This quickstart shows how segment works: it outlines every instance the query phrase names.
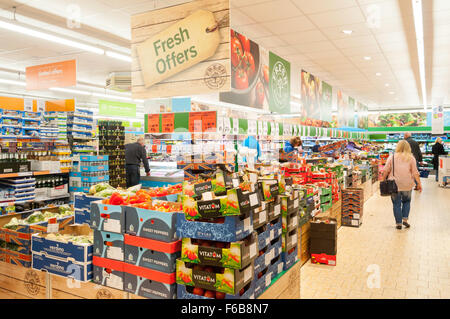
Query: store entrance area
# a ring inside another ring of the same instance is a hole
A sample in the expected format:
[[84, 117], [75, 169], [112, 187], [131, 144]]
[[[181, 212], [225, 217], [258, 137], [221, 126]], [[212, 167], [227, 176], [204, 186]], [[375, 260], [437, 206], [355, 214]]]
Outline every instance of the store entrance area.
[[450, 200], [447, 190], [441, 188], [431, 179], [422, 179], [424, 189], [422, 193], [415, 192], [412, 197], [410, 219], [411, 228], [399, 231], [395, 228], [391, 199], [374, 194], [366, 203], [363, 227], [357, 228], [341, 227], [339, 231], [338, 249], [339, 253], [336, 267], [329, 267], [307, 263], [301, 268], [301, 298], [335, 298], [352, 299], [356, 298], [369, 299], [413, 298], [420, 299], [450, 298], [450, 235], [448, 231], [450, 224], [449, 204]]

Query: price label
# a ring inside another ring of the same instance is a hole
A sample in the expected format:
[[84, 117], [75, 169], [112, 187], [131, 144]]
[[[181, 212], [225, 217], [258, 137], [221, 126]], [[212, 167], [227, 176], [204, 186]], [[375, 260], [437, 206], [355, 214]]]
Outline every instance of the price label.
[[277, 216], [280, 214], [281, 210], [280, 204], [277, 204], [274, 208], [274, 215]]
[[353, 219], [360, 219], [360, 214], [358, 213], [354, 213], [353, 215]]
[[270, 286], [272, 280], [271, 277], [272, 279], [271, 273], [267, 273], [266, 276], [266, 281], [265, 279], [266, 283], [266, 287]]
[[29, 112], [33, 112], [33, 100], [29, 98], [25, 98], [24, 101], [24, 111]]
[[218, 117], [217, 120], [217, 132], [221, 134], [225, 133], [224, 132], [224, 118], [222, 117]]
[[263, 223], [267, 221], [267, 211], [265, 210], [261, 212], [260, 211], [259, 218], [259, 223]]
[[233, 188], [239, 187], [240, 183], [239, 184], [239, 179], [232, 179]]
[[49, 219], [47, 227], [47, 233], [55, 233], [59, 231], [59, 223], [58, 223], [56, 218], [51, 218], [53, 219]]
[[251, 229], [251, 222], [250, 218], [246, 218], [244, 221], [244, 231], [247, 231]]
[[45, 101], [40, 99], [38, 100], [37, 101], [37, 112], [41, 113], [44, 112], [45, 112]]
[[249, 197], [250, 201], [250, 206], [253, 206], [251, 207], [258, 205], [258, 194], [254, 193], [255, 194], [251, 194]]
[[252, 267], [248, 267], [244, 272], [244, 282], [246, 282], [250, 280], [252, 276], [252, 269], [253, 269]]
[[291, 237], [291, 245], [295, 245], [297, 242], [297, 232], [295, 235]]
[[111, 273], [109, 274], [108, 275], [105, 271], [103, 272], [107, 274], [106, 277], [106, 286], [114, 288], [119, 290], [123, 290], [123, 279], [120, 277]]
[[358, 226], [359, 224], [359, 220], [352, 220], [352, 225], [354, 226]]
[[32, 176], [33, 173], [31, 172], [20, 172], [16, 174], [21, 177], [24, 176]]
[[250, 245], [250, 259], [257, 255], [256, 243], [254, 243]]
[[297, 226], [298, 223], [297, 216], [295, 216], [292, 221], [292, 225], [293, 227]]
[[268, 245], [270, 241], [270, 237], [268, 237], [267, 239], [266, 237], [265, 244], [266, 245]]
[[103, 225], [104, 231], [117, 233], [121, 233], [121, 229], [120, 220], [113, 219], [107, 218], [109, 219], [105, 219]]
[[283, 270], [283, 265], [281, 262], [278, 266], [278, 273], [281, 273]]
[[233, 118], [233, 134], [239, 134], [239, 119], [237, 118]]
[[262, 121], [258, 121], [258, 135], [264, 135], [264, 134], [263, 131], [264, 133], [263, 127], [264, 129], [263, 125], [263, 122]]
[[213, 193], [211, 192], [206, 192], [202, 194], [202, 200], [212, 200], [213, 198]]
[[273, 250], [269, 251], [271, 252], [266, 252], [265, 259], [265, 265], [271, 264], [270, 263], [272, 259], [271, 257], [272, 257]]
[[270, 240], [270, 241], [274, 239], [275, 237], [274, 230], [271, 230], [270, 233], [270, 238], [269, 236]]
[[106, 253], [107, 257], [108, 258], [116, 260], [122, 260], [124, 259], [124, 255], [123, 250], [121, 247], [115, 247], [109, 246], [107, 249]]

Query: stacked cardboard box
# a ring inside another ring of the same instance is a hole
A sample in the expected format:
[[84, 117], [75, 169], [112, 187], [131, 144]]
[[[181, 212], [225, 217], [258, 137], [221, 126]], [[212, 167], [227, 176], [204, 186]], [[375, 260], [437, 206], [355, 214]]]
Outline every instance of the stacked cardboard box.
[[70, 178], [69, 180], [70, 188], [69, 187], [70, 192], [79, 192], [88, 193], [91, 187], [101, 182], [109, 183], [109, 172], [108, 159], [109, 159], [107, 155], [98, 156], [84, 155], [80, 155], [78, 156], [74, 156], [72, 161], [73, 163], [72, 170], [69, 174]]
[[359, 227], [362, 223], [363, 212], [364, 204], [364, 190], [361, 188], [348, 188], [342, 191], [342, 225], [347, 226]]
[[311, 258], [313, 263], [321, 263], [336, 266], [337, 242], [337, 221], [334, 219], [317, 219], [311, 222], [310, 235], [310, 246]]

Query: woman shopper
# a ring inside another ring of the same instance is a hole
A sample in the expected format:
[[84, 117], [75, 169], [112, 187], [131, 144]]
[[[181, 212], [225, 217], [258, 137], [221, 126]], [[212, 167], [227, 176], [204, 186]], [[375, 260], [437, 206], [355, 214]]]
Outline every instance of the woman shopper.
[[432, 163], [433, 163], [433, 168], [436, 172], [436, 181], [438, 181], [439, 158], [440, 155], [447, 155], [447, 153], [445, 150], [443, 145], [442, 144], [442, 139], [439, 137], [437, 137], [435, 143], [432, 148], [432, 154], [434, 155]]
[[409, 144], [405, 139], [398, 142], [398, 143], [394, 154], [389, 157], [383, 171], [382, 182], [389, 176], [389, 179], [394, 179], [397, 185], [398, 193], [391, 195], [395, 220], [397, 229], [402, 229], [402, 223], [407, 229], [411, 226], [408, 222], [412, 189], [414, 188], [416, 180], [418, 190], [422, 192], [422, 186], [415, 159], [411, 152], [411, 148]]

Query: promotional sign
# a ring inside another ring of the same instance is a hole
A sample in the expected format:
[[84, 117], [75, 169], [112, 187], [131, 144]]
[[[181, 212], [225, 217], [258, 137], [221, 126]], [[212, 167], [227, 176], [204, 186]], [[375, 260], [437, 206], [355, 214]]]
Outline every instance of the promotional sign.
[[281, 114], [290, 114], [290, 89], [291, 87], [290, 82], [291, 78], [290, 73], [290, 63], [277, 55], [269, 51], [269, 107], [270, 111], [275, 112]]
[[356, 106], [357, 118], [357, 127], [361, 129], [364, 129], [364, 125], [365, 113], [364, 106], [362, 103], [358, 102]]
[[143, 99], [157, 97], [181, 96], [196, 94], [203, 94], [230, 90], [230, 53], [229, 0], [219, 0], [215, 1], [203, 0], [197, 0], [135, 15], [131, 19], [132, 49], [132, 90], [133, 98]]
[[231, 36], [230, 43], [232, 68], [231, 69], [231, 92], [224, 92], [220, 93], [220, 101], [262, 109], [269, 110], [269, 52], [265, 49], [243, 35], [231, 29]]
[[348, 100], [348, 111], [344, 114], [346, 115], [346, 119], [347, 127], [355, 127], [355, 99], [351, 97], [349, 97]]
[[99, 100], [99, 115], [107, 116], [136, 117], [136, 104], [130, 103], [112, 101], [104, 100]]
[[[331, 122], [332, 120], [332, 86], [327, 83], [323, 81], [322, 82], [322, 92], [320, 108], [320, 119], [323, 121], [327, 122]], [[330, 125], [325, 125], [328, 126]]]
[[302, 109], [302, 123], [306, 125], [316, 126], [320, 126], [321, 113], [322, 87], [322, 83], [318, 77], [313, 75], [306, 71], [302, 69], [301, 76], [301, 96], [303, 108]]
[[412, 112], [410, 113], [402, 113], [374, 114], [370, 114], [368, 118], [368, 123], [369, 127], [422, 127], [426, 126], [427, 114], [424, 112]]
[[54, 87], [64, 87], [75, 86], [77, 81], [76, 78], [76, 60], [68, 60], [59, 62], [40, 65], [32, 66], [26, 68], [26, 90], [42, 90]]
[[443, 134], [444, 132], [444, 116], [443, 107], [441, 106], [433, 106], [432, 109], [432, 134]]
[[346, 115], [348, 111], [348, 96], [346, 96], [341, 90], [337, 90], [337, 100], [338, 120], [338, 127], [346, 127], [347, 125], [347, 115]]

